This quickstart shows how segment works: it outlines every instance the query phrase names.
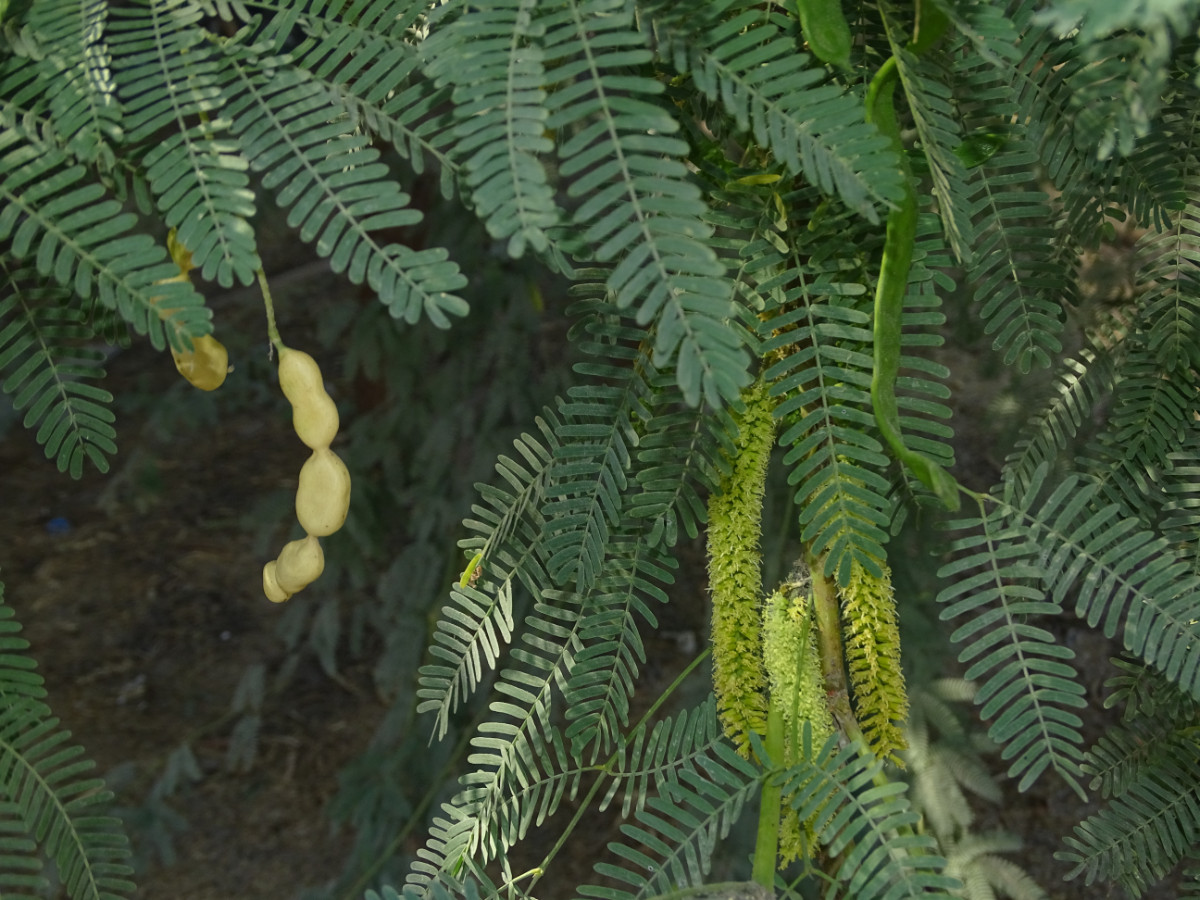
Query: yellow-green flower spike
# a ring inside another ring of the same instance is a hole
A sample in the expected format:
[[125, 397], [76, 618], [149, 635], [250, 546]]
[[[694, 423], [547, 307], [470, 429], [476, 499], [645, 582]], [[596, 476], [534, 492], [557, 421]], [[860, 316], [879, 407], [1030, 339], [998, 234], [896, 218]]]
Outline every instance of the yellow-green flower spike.
[[776, 433], [770, 396], [761, 378], [743, 392], [744, 409], [735, 418], [739, 433], [730, 472], [708, 503], [708, 568], [713, 607], [712, 618], [713, 670], [714, 685], [722, 727], [744, 757], [749, 754], [749, 732], [764, 733], [766, 718], [765, 677], [762, 663], [760, 598], [761, 594], [761, 559], [759, 544], [766, 471]]
[[851, 683], [856, 717], [862, 727], [864, 736], [876, 755], [900, 763], [899, 753], [906, 745], [901, 727], [908, 715], [908, 697], [901, 667], [899, 627], [889, 567], [882, 565], [882, 577], [875, 578], [854, 560], [848, 584], [840, 590], [846, 659]]
[[[806, 720], [811, 724], [814, 748], [821, 747], [834, 730], [834, 722], [827, 701], [811, 606], [811, 595], [807, 585], [799, 586], [789, 585], [787, 590], [777, 590], [765, 603], [763, 615], [764, 658], [770, 689], [770, 703], [781, 710], [784, 724], [784, 762], [789, 765], [797, 762], [801, 744], [799, 736]], [[779, 857], [781, 866], [805, 856], [813, 844], [813, 836], [799, 820], [795, 810], [785, 802], [779, 832]]]
[[784, 724], [786, 762], [793, 763], [799, 744], [798, 736], [805, 720], [812, 724], [814, 746], [819, 747], [833, 731], [834, 723], [826, 699], [821, 663], [811, 616], [811, 597], [807, 594], [790, 596], [783, 591], [777, 591], [766, 602], [763, 615], [763, 653], [770, 689], [770, 703], [780, 703]]

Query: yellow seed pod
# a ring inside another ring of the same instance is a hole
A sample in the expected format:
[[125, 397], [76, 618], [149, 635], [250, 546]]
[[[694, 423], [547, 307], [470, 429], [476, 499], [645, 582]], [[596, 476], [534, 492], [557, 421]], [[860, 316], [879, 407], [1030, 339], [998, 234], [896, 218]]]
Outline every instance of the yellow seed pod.
[[294, 429], [304, 444], [315, 450], [328, 447], [337, 433], [340, 423], [336, 405], [325, 390], [322, 376], [318, 365], [308, 353], [290, 348], [282, 348], [280, 352], [279, 372], [280, 384], [284, 394], [292, 405]]
[[286, 398], [294, 405], [302, 402], [314, 394], [324, 392], [323, 378], [319, 367], [313, 358], [304, 351], [286, 347], [280, 348], [278, 373], [281, 388]]
[[280, 603], [289, 599], [291, 595], [279, 585], [277, 577], [277, 560], [272, 560], [265, 565], [263, 571], [263, 588], [266, 596], [272, 603]]
[[313, 582], [323, 572], [324, 566], [323, 551], [317, 538], [310, 534], [304, 538], [287, 543], [278, 557], [275, 575], [280, 588], [290, 594], [294, 594]]
[[336, 405], [330, 396], [322, 389], [321, 393], [308, 398], [304, 403], [293, 405], [293, 423], [295, 431], [304, 444], [314, 450], [329, 447], [338, 430], [340, 422]]
[[320, 448], [315, 450], [301, 469], [295, 503], [297, 518], [304, 529], [310, 536], [327, 536], [341, 528], [348, 514], [351, 486], [350, 475], [345, 465], [333, 451], [327, 448]]
[[204, 335], [193, 339], [193, 351], [186, 352], [171, 351], [178, 371], [190, 383], [203, 391], [213, 391], [222, 385], [229, 370], [227, 349], [211, 335]]
[[192, 252], [178, 240], [177, 229], [172, 228], [168, 231], [167, 240], [167, 247], [172, 259], [179, 267], [183, 276], [182, 280], [186, 280], [191, 270], [195, 268], [192, 261]]

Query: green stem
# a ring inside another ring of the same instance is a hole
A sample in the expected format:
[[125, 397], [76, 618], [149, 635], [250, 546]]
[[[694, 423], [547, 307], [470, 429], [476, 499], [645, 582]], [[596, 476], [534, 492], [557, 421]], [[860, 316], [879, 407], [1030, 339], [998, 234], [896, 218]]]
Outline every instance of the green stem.
[[789, 700], [791, 707], [788, 718], [789, 730], [785, 737], [784, 746], [792, 749], [784, 761], [789, 766], [796, 762], [801, 744], [801, 722], [803, 718], [800, 713], [802, 691], [799, 687], [804, 684], [804, 671], [810, 663], [808, 657], [813, 644], [811, 634], [814, 616], [812, 611], [811, 588], [811, 575], [801, 589], [808, 600], [797, 644], [801, 651], [796, 654], [792, 683], [797, 686]]
[[256, 276], [262, 293], [267, 320], [269, 342], [276, 350], [281, 351], [285, 348], [279, 334], [276, 323], [272, 296], [265, 273], [262, 269], [257, 269]]
[[841, 636], [841, 626], [836, 584], [824, 574], [825, 555], [808, 559], [812, 575], [812, 586], [815, 622], [817, 627], [817, 644], [820, 657], [826, 693], [832, 715], [839, 728], [850, 741], [862, 741], [862, 731], [850, 706], [843, 647]]
[[[773, 893], [776, 866], [782, 803], [782, 787], [768, 776], [763, 782], [752, 872], [752, 880]], [[783, 717], [779, 698], [773, 697], [768, 710], [765, 744], [770, 763], [776, 766], [785, 764], [784, 755], [784, 730]]]

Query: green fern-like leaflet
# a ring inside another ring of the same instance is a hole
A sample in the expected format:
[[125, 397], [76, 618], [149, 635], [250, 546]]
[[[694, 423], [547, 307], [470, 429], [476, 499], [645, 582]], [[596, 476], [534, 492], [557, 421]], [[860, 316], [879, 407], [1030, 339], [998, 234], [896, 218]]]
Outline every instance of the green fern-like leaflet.
[[86, 344], [94, 335], [84, 310], [70, 304], [70, 294], [56, 287], [36, 287], [32, 272], [7, 272], [7, 297], [0, 294], [0, 389], [11, 398], [16, 410], [25, 412], [24, 426], [37, 429], [36, 436], [48, 458], [55, 459], [60, 471], [69, 471], [73, 478], [81, 477], [85, 458], [103, 473], [109, 470], [109, 457], [116, 452], [112, 394], [93, 383], [104, 376], [102, 351]]
[[82, 748], [70, 743], [70, 733], [62, 729], [44, 702], [43, 678], [34, 671], [35, 663], [24, 654], [29, 643], [17, 635], [20, 630], [11, 607], [3, 604], [3, 586], [0, 582], [0, 692], [7, 700], [0, 714], [0, 886], [6, 898], [42, 896], [47, 883], [42, 873], [42, 857], [52, 859], [59, 879], [73, 900], [119, 900], [133, 895], [129, 846], [117, 819], [99, 814], [99, 809], [112, 798], [99, 778], [87, 777], [95, 764], [84, 757]]

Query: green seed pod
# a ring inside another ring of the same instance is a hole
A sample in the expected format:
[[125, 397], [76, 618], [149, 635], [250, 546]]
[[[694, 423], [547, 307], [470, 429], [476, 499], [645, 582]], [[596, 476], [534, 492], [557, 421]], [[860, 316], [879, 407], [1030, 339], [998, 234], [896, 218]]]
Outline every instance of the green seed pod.
[[[930, 488], [947, 509], [954, 511], [960, 507], [959, 487], [954, 478], [926, 454], [910, 449], [904, 441], [895, 387], [900, 368], [903, 313], [918, 221], [917, 199], [912, 177], [904, 163], [904, 193], [902, 199], [888, 215], [884, 248], [875, 294], [873, 331], [874, 361], [870, 394], [877, 425], [897, 458], [923, 483]], [[898, 59], [892, 55], [880, 68], [868, 88], [866, 103], [866, 120], [878, 126], [883, 135], [890, 139], [902, 162], [906, 160], [894, 104], [894, 93], [898, 78]]]
[[853, 41], [848, 22], [843, 14], [841, 0], [797, 0], [801, 31], [812, 53], [823, 62], [845, 70], [850, 69], [850, 57]]

